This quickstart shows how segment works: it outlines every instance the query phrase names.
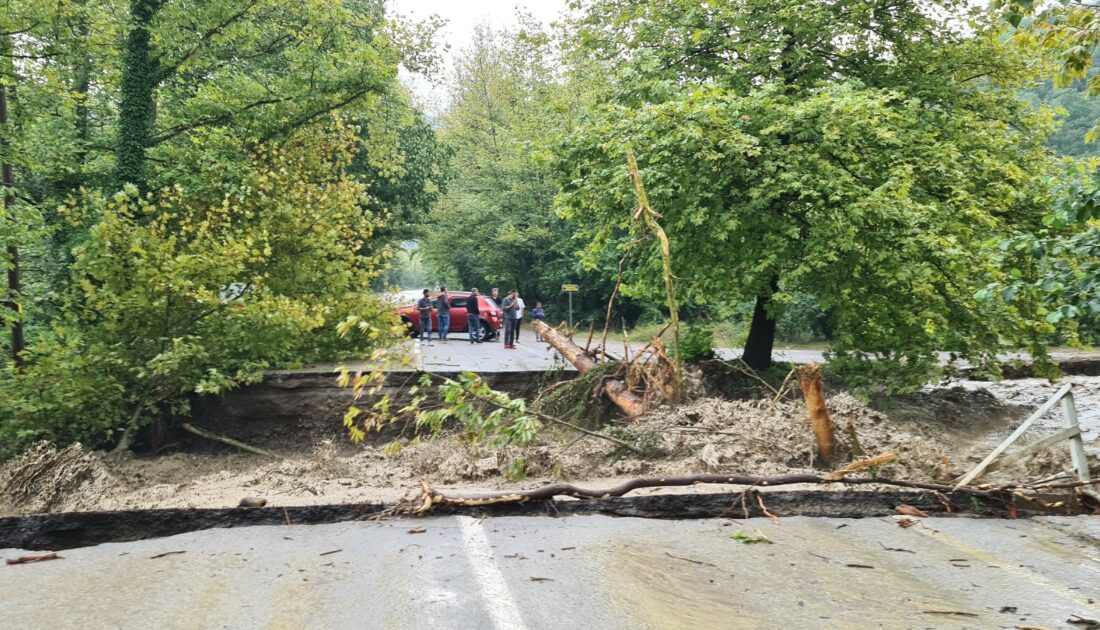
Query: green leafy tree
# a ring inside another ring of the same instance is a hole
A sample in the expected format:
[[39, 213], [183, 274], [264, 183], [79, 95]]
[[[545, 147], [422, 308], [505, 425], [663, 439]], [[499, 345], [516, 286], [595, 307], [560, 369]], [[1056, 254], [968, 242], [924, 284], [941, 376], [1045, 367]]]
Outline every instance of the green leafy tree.
[[1086, 142], [1086, 135], [1100, 118], [1100, 99], [1095, 99], [1088, 96], [1085, 81], [1078, 82], [1068, 88], [1055, 88], [1052, 81], [1047, 81], [1035, 88], [1021, 92], [1021, 97], [1037, 107], [1048, 107], [1054, 109], [1061, 125], [1049, 137], [1048, 144], [1058, 155], [1080, 158], [1100, 157], [1100, 145], [1094, 142]]
[[[567, 319], [561, 284], [579, 283], [584, 291], [576, 296], [577, 315], [600, 313], [613, 283], [617, 259], [609, 254], [598, 269], [584, 270], [579, 264], [573, 226], [554, 213], [553, 202], [557, 189], [551, 170], [551, 140], [568, 127], [577, 108], [596, 93], [595, 83], [584, 79], [583, 86], [562, 76], [562, 63], [554, 41], [541, 26], [522, 19], [520, 29], [495, 31], [483, 25], [475, 31], [472, 43], [457, 56], [450, 101], [440, 121], [439, 135], [453, 155], [454, 178], [446, 194], [434, 207], [420, 242], [423, 257], [438, 279], [459, 286], [519, 288], [529, 306], [542, 299], [555, 322]], [[636, 319], [638, 307], [629, 304], [625, 313]]]
[[370, 189], [368, 213], [387, 216], [386, 225], [371, 243], [374, 248], [397, 247], [415, 240], [423, 234], [431, 208], [442, 198], [453, 175], [450, 149], [441, 142], [435, 130], [423, 113], [415, 109], [405, 99], [391, 99], [391, 103], [357, 119], [364, 133], [360, 149], [351, 168]]
[[[627, 0], [581, 2], [576, 49], [594, 57], [617, 78], [610, 104], [587, 113], [584, 123], [560, 142], [557, 158], [561, 213], [583, 229], [591, 262], [608, 250], [627, 246], [632, 198], [622, 154], [631, 147], [638, 156], [652, 203], [672, 241], [674, 269], [687, 300], [702, 303], [756, 301], [743, 358], [756, 369], [770, 365], [777, 318], [795, 290], [811, 294], [831, 315], [838, 363], [892, 374], [909, 383], [920, 382], [938, 369], [938, 350], [990, 364], [998, 349], [1023, 343], [1041, 355], [1042, 324], [1034, 323], [1036, 305], [975, 300], [983, 281], [1004, 276], [1004, 255], [990, 246], [991, 236], [1030, 230], [1037, 225], [1045, 198], [1039, 178], [1047, 164], [1043, 143], [1048, 122], [1014, 97], [1026, 59], [1006, 48], [984, 18], [965, 13], [965, 3], [739, 1], [703, 4], [670, 0], [641, 4]], [[659, 255], [646, 245], [628, 292], [654, 296], [660, 286]]]
[[[1100, 95], [1100, 76], [1090, 71], [1094, 68], [1094, 59], [1100, 40], [1100, 4], [1075, 0], [1055, 0], [1051, 2], [1038, 2], [1034, 0], [997, 0], [994, 4], [1002, 9], [1008, 22], [1018, 29], [1013, 34], [1014, 41], [1025, 48], [1047, 51], [1055, 57], [1058, 65], [1053, 78], [1053, 85], [1057, 88], [1069, 88], [1080, 82], [1084, 83], [1088, 96]], [[1087, 133], [1086, 138], [1091, 141], [1100, 133], [1100, 121], [1094, 121], [1094, 125]]]
[[[66, 295], [65, 317], [28, 349], [28, 368], [0, 379], [0, 438], [5, 453], [40, 438], [63, 443], [79, 440], [93, 447], [110, 443], [122, 432], [168, 416], [185, 414], [194, 395], [217, 393], [257, 379], [268, 366], [370, 351], [388, 345], [401, 334], [389, 307], [364, 290], [380, 271], [384, 260], [364, 258], [360, 252], [380, 222], [362, 212], [363, 186], [347, 173], [358, 140], [350, 128], [333, 122], [330, 127], [300, 131], [278, 146], [263, 147], [249, 164], [239, 166], [246, 175], [225, 193], [193, 192], [179, 185], [142, 195], [133, 185], [106, 199], [94, 194], [65, 212], [73, 221], [94, 220], [87, 240], [75, 250], [74, 279]], [[341, 341], [335, 327], [350, 314], [355, 314], [366, 333]]]
[[222, 146], [227, 135], [233, 148], [270, 140], [320, 119], [335, 109], [348, 109], [378, 97], [391, 88], [402, 51], [392, 32], [386, 31], [382, 3], [373, 1], [313, 0], [288, 4], [264, 0], [223, 0], [194, 5], [173, 0], [130, 0], [121, 59], [115, 182], [143, 185], [148, 181], [147, 159], [165, 160], [157, 171], [177, 181], [182, 175], [175, 162], [181, 147], [187, 152], [195, 142]]
[[[1072, 342], [1100, 342], [1100, 205], [1100, 179], [1097, 175], [1095, 160], [1076, 163], [1068, 161], [1052, 182], [1057, 197], [1044, 218], [1042, 228], [1004, 241], [1000, 246], [1006, 251], [1015, 252], [1022, 265], [1033, 271], [1031, 275], [1016, 274], [1008, 281], [989, 285], [982, 294], [1016, 298], [1021, 295], [1041, 301], [1049, 324], [1063, 327], [1063, 338]], [[1060, 143], [1074, 149], [1062, 152], [1072, 155], [1094, 155], [1095, 149], [1092, 144], [1100, 130], [1100, 102], [1092, 98], [1100, 94], [1100, 76], [1095, 71], [1095, 52], [1100, 39], [1100, 7], [1092, 3], [1063, 1], [1040, 3], [1024, 0], [1006, 0], [996, 3], [1003, 8], [1008, 21], [1017, 28], [1012, 41], [1026, 50], [1037, 50], [1053, 57], [1058, 64], [1051, 85], [1062, 92], [1068, 114]], [[1037, 92], [1039, 96], [1050, 89], [1041, 86]]]

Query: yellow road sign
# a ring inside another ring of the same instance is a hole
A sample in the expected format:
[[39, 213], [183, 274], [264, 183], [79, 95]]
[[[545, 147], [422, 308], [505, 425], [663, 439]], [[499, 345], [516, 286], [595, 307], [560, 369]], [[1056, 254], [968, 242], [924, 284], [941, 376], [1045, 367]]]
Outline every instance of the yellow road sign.
[[562, 291], [569, 293], [575, 292], [579, 292], [579, 286], [574, 284], [562, 284]]

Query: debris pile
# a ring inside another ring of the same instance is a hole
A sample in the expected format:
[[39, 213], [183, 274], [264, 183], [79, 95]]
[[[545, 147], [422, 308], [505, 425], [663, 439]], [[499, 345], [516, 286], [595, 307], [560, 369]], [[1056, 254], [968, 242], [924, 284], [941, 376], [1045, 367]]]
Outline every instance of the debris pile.
[[[564, 480], [596, 486], [610, 486], [624, 477], [680, 477], [699, 474], [768, 476], [798, 474], [822, 475], [852, 462], [892, 452], [898, 459], [863, 470], [858, 474], [943, 484], [962, 475], [989, 453], [1027, 415], [1026, 409], [1002, 405], [983, 392], [940, 391], [894, 399], [879, 412], [845, 392], [827, 398], [826, 404], [836, 429], [832, 465], [823, 465], [804, 401], [766, 398], [753, 400], [704, 399], [675, 407], [663, 407], [627, 423], [605, 426], [601, 430], [640, 449], [635, 453], [609, 441], [548, 425], [532, 446], [496, 448], [471, 443], [455, 433], [412, 443], [396, 452], [385, 451], [380, 443], [356, 448], [345, 442], [316, 443], [311, 436], [278, 437], [279, 461], [236, 451], [219, 454], [174, 454], [152, 458], [86, 453], [78, 445], [61, 450], [42, 445], [0, 466], [0, 516], [44, 512], [170, 507], [234, 507], [242, 496], [266, 497], [272, 505], [300, 505], [397, 500], [412, 483], [423, 480], [435, 487], [460, 494], [534, 487]], [[1067, 470], [1070, 462], [1065, 448], [1047, 449], [982, 478], [982, 483], [1030, 482]]]
[[116, 489], [120, 483], [97, 455], [85, 452], [79, 442], [59, 451], [44, 441], [21, 456], [0, 465], [0, 514], [18, 511], [26, 513], [85, 510], [94, 506], [98, 499]]

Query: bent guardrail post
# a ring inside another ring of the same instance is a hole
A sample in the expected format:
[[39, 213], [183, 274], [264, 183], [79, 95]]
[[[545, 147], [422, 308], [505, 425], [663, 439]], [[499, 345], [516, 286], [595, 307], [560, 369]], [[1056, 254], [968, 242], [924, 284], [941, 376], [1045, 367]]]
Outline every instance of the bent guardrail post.
[[[998, 446], [980, 463], [956, 482], [956, 488], [967, 485], [988, 471], [1063, 440], [1069, 440], [1069, 447], [1075, 471], [1081, 481], [1087, 481], [1091, 478], [1084, 450], [1076, 409], [1071, 391], [1073, 385], [1068, 383], [1062, 387], [1030, 416], [1005, 440]], [[1021, 449], [997, 461], [1008, 447], [1021, 437], [1032, 425], [1050, 411], [1061, 401], [1066, 428], [1048, 437]]]

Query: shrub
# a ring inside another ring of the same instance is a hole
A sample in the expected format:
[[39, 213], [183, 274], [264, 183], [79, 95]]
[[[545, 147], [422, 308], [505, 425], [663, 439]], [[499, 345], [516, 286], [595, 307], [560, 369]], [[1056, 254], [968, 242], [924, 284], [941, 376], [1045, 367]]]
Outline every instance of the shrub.
[[[191, 195], [179, 186], [144, 195], [131, 187], [106, 200], [91, 195], [65, 209], [69, 216], [93, 223], [86, 241], [75, 249], [73, 270], [58, 323], [28, 350], [28, 365], [22, 373], [7, 372], [0, 381], [0, 457], [41, 438], [64, 445], [77, 439], [92, 447], [108, 445], [120, 431], [146, 423], [163, 413], [187, 414], [189, 398], [196, 394], [217, 393], [256, 380], [269, 366], [329, 358], [388, 345], [401, 334], [388, 308], [366, 290], [384, 264], [384, 256], [364, 257], [360, 252], [380, 222], [363, 212], [364, 188], [344, 173], [355, 145], [355, 133], [338, 123], [326, 129], [305, 130], [278, 147], [258, 153], [241, 180], [222, 182], [218, 198], [206, 193]], [[366, 334], [340, 339], [335, 324], [353, 314]]]
[[680, 340], [681, 357], [684, 362], [695, 362], [714, 358], [714, 335], [710, 328], [698, 323], [692, 323], [682, 328]]

